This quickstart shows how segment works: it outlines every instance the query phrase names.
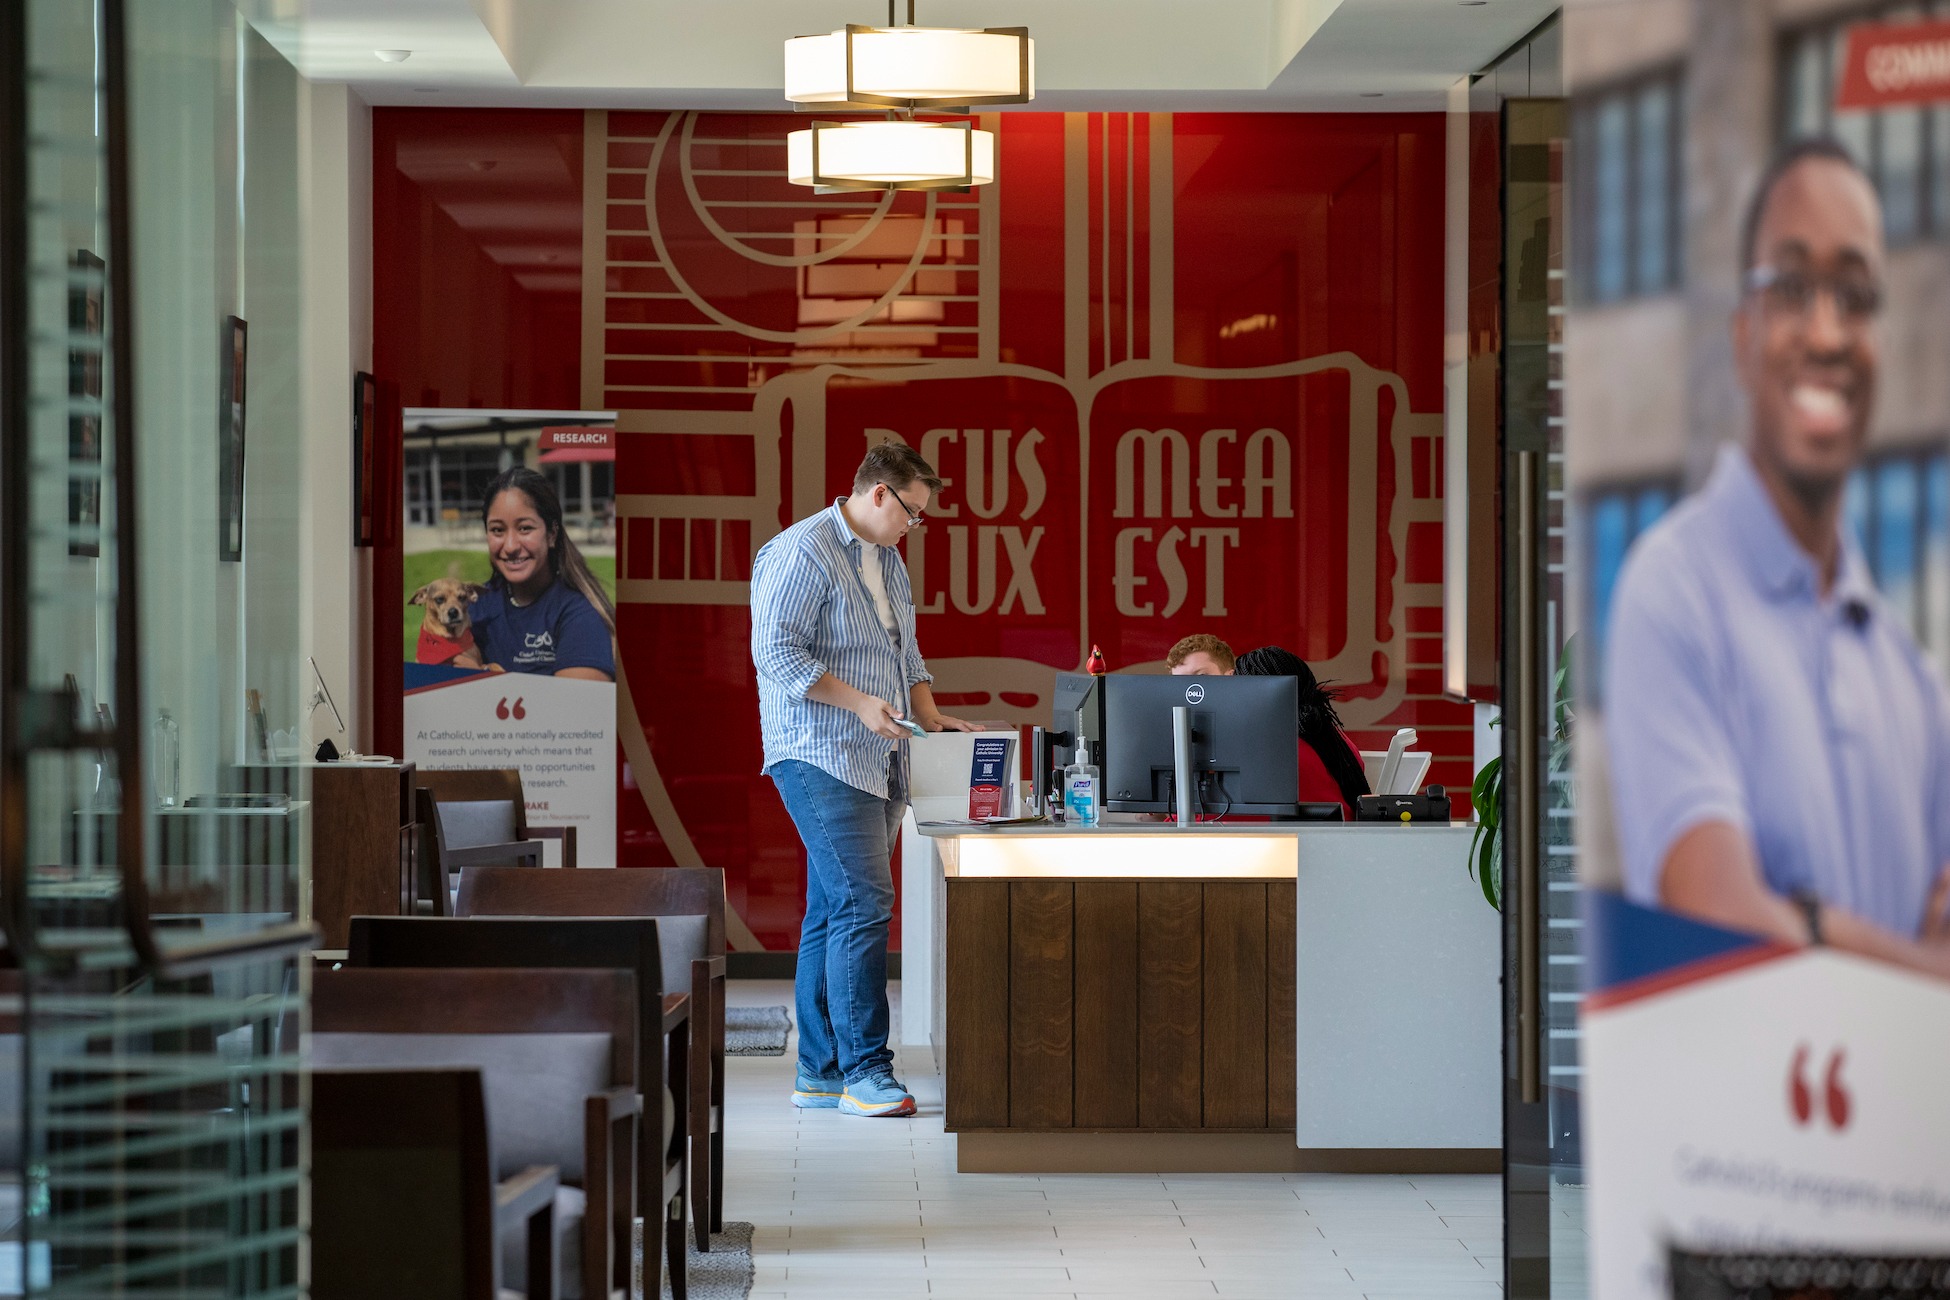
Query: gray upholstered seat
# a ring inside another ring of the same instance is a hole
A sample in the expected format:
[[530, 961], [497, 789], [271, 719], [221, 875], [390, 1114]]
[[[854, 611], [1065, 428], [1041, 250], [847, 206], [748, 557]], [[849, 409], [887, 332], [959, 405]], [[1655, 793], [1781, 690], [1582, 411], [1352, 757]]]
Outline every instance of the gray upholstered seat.
[[[562, 1300], [579, 1300], [585, 1191], [565, 1184], [580, 1183], [585, 1175], [584, 1099], [610, 1088], [611, 1035], [604, 1033], [416, 1034], [390, 1033], [316, 1033], [310, 1036], [310, 1060], [314, 1067], [473, 1067], [481, 1069], [495, 1176], [503, 1179], [531, 1165], [556, 1165], [564, 1183], [556, 1203], [557, 1254]], [[526, 1240], [520, 1231], [506, 1233], [501, 1248], [504, 1278], [526, 1277]]]

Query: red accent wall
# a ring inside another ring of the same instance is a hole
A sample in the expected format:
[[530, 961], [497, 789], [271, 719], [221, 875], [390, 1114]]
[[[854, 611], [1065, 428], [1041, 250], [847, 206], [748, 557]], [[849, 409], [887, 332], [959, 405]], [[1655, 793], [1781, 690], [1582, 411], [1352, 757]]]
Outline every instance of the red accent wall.
[[[1432, 781], [1469, 786], [1470, 710], [1440, 698], [1443, 119], [1436, 115], [999, 114], [1001, 181], [973, 194], [815, 197], [781, 176], [787, 115], [375, 110], [375, 367], [406, 405], [616, 409], [621, 660], [657, 772], [625, 771], [618, 809], [622, 860], [643, 865], [677, 860], [639, 787], [660, 782], [701, 860], [726, 867], [733, 903], [767, 947], [792, 947], [801, 911], [804, 854], [761, 764], [743, 585], [761, 541], [840, 492], [866, 446], [892, 436], [924, 450], [951, 484], [906, 549], [939, 699], [965, 716], [1047, 721], [1052, 673], [1078, 668], [1094, 641], [1116, 668], [1156, 661], [1185, 632], [1214, 631], [1239, 648], [1285, 644], [1339, 680], [1357, 740], [1378, 748], [1396, 725], [1415, 725], [1438, 757]], [[396, 592], [377, 593], [380, 747], [398, 743]], [[601, 130], [602, 175], [584, 176], [584, 129]], [[396, 583], [398, 556], [375, 556]]]

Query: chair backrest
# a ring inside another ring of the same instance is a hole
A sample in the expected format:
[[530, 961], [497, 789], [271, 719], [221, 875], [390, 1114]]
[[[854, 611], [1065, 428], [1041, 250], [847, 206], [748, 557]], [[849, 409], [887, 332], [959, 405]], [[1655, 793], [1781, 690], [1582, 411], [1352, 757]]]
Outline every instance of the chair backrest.
[[[435, 915], [449, 916], [456, 869], [449, 859], [450, 851], [517, 842], [526, 836], [520, 801], [494, 800], [441, 801], [425, 786], [415, 790], [415, 807], [420, 836], [417, 877], [415, 883], [416, 899], [430, 901]], [[503, 865], [516, 866], [519, 862], [510, 858]]]
[[475, 1070], [323, 1071], [312, 1074], [310, 1107], [312, 1258], [311, 1295], [317, 1300], [359, 1300], [391, 1293], [440, 1300], [492, 1300], [496, 1293], [495, 1190], [481, 1075]]
[[675, 991], [691, 987], [691, 960], [724, 954], [724, 874], [718, 869], [620, 869], [576, 872], [523, 870], [518, 868], [478, 868], [464, 874], [455, 911], [457, 916], [655, 916], [658, 920], [664, 989]]
[[498, 1177], [538, 1164], [557, 1165], [565, 1182], [580, 1182], [585, 1166], [584, 1098], [615, 1087], [636, 1088], [640, 1023], [634, 974], [626, 970], [392, 969], [354, 968], [316, 972], [309, 1057], [314, 1066], [353, 1067], [478, 1068], [484, 1083]]
[[431, 770], [416, 768], [414, 782], [417, 787], [428, 791], [435, 802], [496, 801], [510, 802], [522, 811], [522, 827], [525, 833], [525, 802], [519, 769], [503, 768]]
[[465, 848], [512, 843], [521, 838], [517, 803], [501, 800], [435, 801], [431, 805], [444, 848]]
[[502, 917], [461, 919], [440, 917], [353, 917], [350, 924], [349, 963], [355, 967], [625, 969], [637, 974], [641, 1022], [661, 1024], [662, 981], [658, 930], [655, 918], [633, 917], [604, 918]]
[[599, 870], [533, 872], [516, 868], [486, 868], [469, 871], [461, 883], [458, 916], [706, 916], [708, 956], [720, 956], [726, 953], [726, 899], [724, 871], [714, 868], [623, 868]]

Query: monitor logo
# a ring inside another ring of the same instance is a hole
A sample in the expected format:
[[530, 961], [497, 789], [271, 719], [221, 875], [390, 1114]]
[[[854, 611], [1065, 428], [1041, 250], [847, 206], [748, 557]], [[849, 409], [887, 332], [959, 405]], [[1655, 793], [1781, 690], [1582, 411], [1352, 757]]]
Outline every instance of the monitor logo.
[[1201, 684], [1193, 683], [1186, 688], [1185, 697], [1188, 704], [1195, 705], [1202, 703], [1205, 698], [1206, 693], [1204, 688]]

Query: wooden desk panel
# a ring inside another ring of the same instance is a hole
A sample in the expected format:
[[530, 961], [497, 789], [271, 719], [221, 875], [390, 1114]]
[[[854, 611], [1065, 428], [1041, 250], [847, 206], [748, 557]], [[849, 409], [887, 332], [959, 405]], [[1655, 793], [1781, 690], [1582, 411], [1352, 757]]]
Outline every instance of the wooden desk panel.
[[[1268, 1127], [1266, 1096], [1268, 1052], [1267, 887], [1264, 883], [1224, 881], [1200, 885], [1204, 895], [1203, 1041], [1200, 1056], [1203, 1073], [1203, 1124], [1208, 1128], [1255, 1129]], [[1258, 996], [1241, 994], [1248, 989]]]
[[1010, 1124], [1017, 1127], [1068, 1128], [1074, 1123], [1074, 1079], [1073, 1072], [1075, 955], [1073, 945], [1074, 886], [1065, 881], [1023, 881], [1010, 884], [1008, 1017], [1009, 1029]]
[[1267, 1126], [1292, 1132], [1296, 1125], [1296, 909], [1297, 899], [1295, 882], [1270, 882], [1267, 887], [1266, 934], [1268, 1004], [1270, 1012], [1267, 1024]]
[[1140, 1128], [1177, 1130], [1202, 1128], [1203, 925], [1204, 886], [1196, 882], [1140, 882], [1137, 931], [1132, 937], [1137, 954], [1137, 1047], [1138, 1121]]
[[322, 948], [346, 948], [350, 918], [355, 915], [400, 915], [402, 904], [402, 826], [411, 821], [413, 765], [322, 764], [308, 770], [313, 795], [312, 896], [311, 917], [322, 931]]
[[1002, 880], [953, 881], [944, 928], [945, 963], [949, 972], [947, 1017], [952, 1030], [948, 1040], [945, 1091], [946, 1114], [971, 1127], [1007, 1128], [1010, 1110], [1010, 984], [1009, 935], [1010, 883]]
[[1025, 880], [949, 878], [946, 884], [946, 1127], [951, 1131], [1020, 1131], [1293, 1132], [1293, 886], [1276, 881]]
[[1138, 883], [1106, 881], [1075, 890], [1073, 903], [1075, 956], [1074, 987], [1074, 1124], [1081, 1128], [1135, 1128], [1138, 1121], [1138, 1023], [1137, 947], [1130, 939], [1137, 931]]

